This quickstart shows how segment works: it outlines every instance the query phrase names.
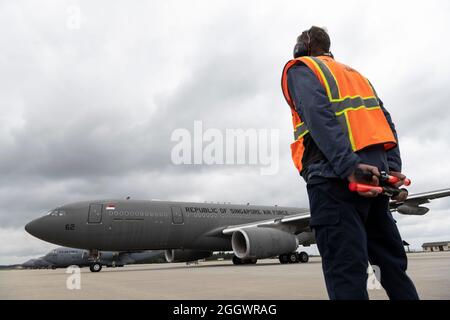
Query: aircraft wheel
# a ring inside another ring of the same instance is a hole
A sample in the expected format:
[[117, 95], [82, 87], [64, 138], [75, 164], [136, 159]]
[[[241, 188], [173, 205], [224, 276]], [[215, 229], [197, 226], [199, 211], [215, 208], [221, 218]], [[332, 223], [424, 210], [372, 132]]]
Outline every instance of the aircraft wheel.
[[309, 255], [305, 252], [300, 252], [298, 255], [298, 260], [302, 263], [307, 263], [309, 260]]
[[95, 263], [91, 265], [90, 266], [90, 271], [93, 272], [97, 272], [101, 271], [102, 267], [103, 266], [99, 263]]
[[288, 254], [288, 257], [289, 263], [298, 263], [299, 261], [298, 254], [295, 252], [293, 253]]
[[247, 259], [243, 261], [243, 264], [255, 264], [257, 263], [257, 259], [255, 258], [249, 258], [251, 259]]
[[234, 265], [239, 265], [243, 264], [243, 263], [242, 259], [238, 258], [237, 256], [233, 256], [232, 261]]
[[282, 254], [279, 256], [279, 260], [281, 264], [285, 264], [289, 262], [289, 259], [287, 254]]

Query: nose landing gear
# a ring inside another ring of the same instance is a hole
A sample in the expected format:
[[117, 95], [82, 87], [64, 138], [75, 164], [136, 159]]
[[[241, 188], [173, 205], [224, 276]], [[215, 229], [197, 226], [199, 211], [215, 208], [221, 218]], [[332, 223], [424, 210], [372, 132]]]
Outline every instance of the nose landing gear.
[[90, 271], [93, 272], [97, 272], [101, 271], [102, 267], [102, 265], [99, 261], [101, 257], [101, 252], [97, 250], [94, 249], [89, 251], [89, 255], [88, 260], [91, 262], [90, 267]]
[[102, 268], [102, 265], [99, 263], [94, 263], [90, 265], [90, 271], [93, 272], [100, 272]]

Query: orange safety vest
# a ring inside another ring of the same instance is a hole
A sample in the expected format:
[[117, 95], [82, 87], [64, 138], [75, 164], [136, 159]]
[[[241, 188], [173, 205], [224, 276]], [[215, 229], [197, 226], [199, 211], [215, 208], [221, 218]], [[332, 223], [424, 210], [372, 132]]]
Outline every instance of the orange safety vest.
[[302, 160], [304, 152], [303, 138], [310, 132], [297, 112], [289, 91], [287, 80], [287, 73], [292, 66], [302, 63], [312, 70], [323, 86], [331, 103], [331, 107], [340, 123], [344, 132], [348, 138], [354, 152], [361, 150], [372, 145], [383, 144], [386, 150], [393, 148], [398, 144], [379, 104], [377, 94], [368, 80], [355, 70], [334, 60], [333, 58], [326, 56], [312, 57], [308, 56], [291, 60], [284, 66], [282, 77], [282, 88], [284, 96], [291, 109], [294, 131], [294, 141], [291, 145], [292, 158], [297, 170], [302, 171]]

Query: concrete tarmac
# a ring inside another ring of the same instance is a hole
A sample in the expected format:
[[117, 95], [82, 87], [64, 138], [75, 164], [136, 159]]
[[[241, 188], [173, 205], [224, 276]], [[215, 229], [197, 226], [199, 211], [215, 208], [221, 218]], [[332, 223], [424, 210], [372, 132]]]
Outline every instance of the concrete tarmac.
[[[276, 260], [261, 260], [255, 265], [234, 266], [231, 261], [201, 262], [196, 265], [187, 265], [183, 263], [169, 264], [130, 265], [122, 268], [104, 268], [100, 273], [91, 273], [88, 268], [81, 269], [81, 289], [69, 290], [66, 286], [66, 281], [70, 275], [65, 273], [67, 269], [47, 270], [8, 270], [0, 271], [0, 299], [203, 299], [328, 299], [324, 283], [319, 257], [314, 257], [306, 264], [292, 264], [282, 265]], [[437, 253], [419, 253], [409, 254], [409, 274], [415, 283], [421, 299], [450, 299], [450, 252], [441, 252]], [[383, 289], [369, 290], [370, 299], [388, 299]]]

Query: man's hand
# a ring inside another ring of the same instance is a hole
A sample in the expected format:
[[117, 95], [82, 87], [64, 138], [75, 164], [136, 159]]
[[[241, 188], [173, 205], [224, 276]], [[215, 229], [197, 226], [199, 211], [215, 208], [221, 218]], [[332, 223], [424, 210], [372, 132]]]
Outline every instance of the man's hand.
[[[358, 164], [356, 169], [360, 169], [364, 171], [368, 171], [372, 173], [373, 174], [371, 182], [364, 181], [363, 183], [371, 185], [378, 186], [379, 185], [379, 181], [378, 176], [380, 176], [380, 173], [377, 167], [365, 164]], [[373, 189], [367, 192], [358, 192], [359, 195], [365, 197], [374, 197], [378, 196], [379, 192]], [[353, 172], [348, 178], [349, 182], [357, 182], [361, 183], [363, 181], [358, 181], [355, 176], [355, 172]]]
[[398, 188], [404, 185], [404, 181], [406, 177], [406, 176], [399, 172], [394, 171], [390, 171], [389, 174], [395, 177], [399, 178], [399, 181], [393, 185], [394, 187]]
[[396, 196], [390, 198], [398, 202], [403, 202], [407, 200], [408, 195], [408, 191], [405, 189], [401, 189], [400, 193]]
[[[406, 177], [406, 176], [399, 172], [394, 171], [390, 171], [389, 174], [395, 177], [399, 178], [399, 181], [393, 185], [394, 187], [398, 188], [404, 185], [404, 181]], [[391, 198], [394, 200], [398, 202], [403, 202], [407, 199], [408, 195], [408, 191], [405, 189], [401, 189], [401, 192], [396, 196]]]

